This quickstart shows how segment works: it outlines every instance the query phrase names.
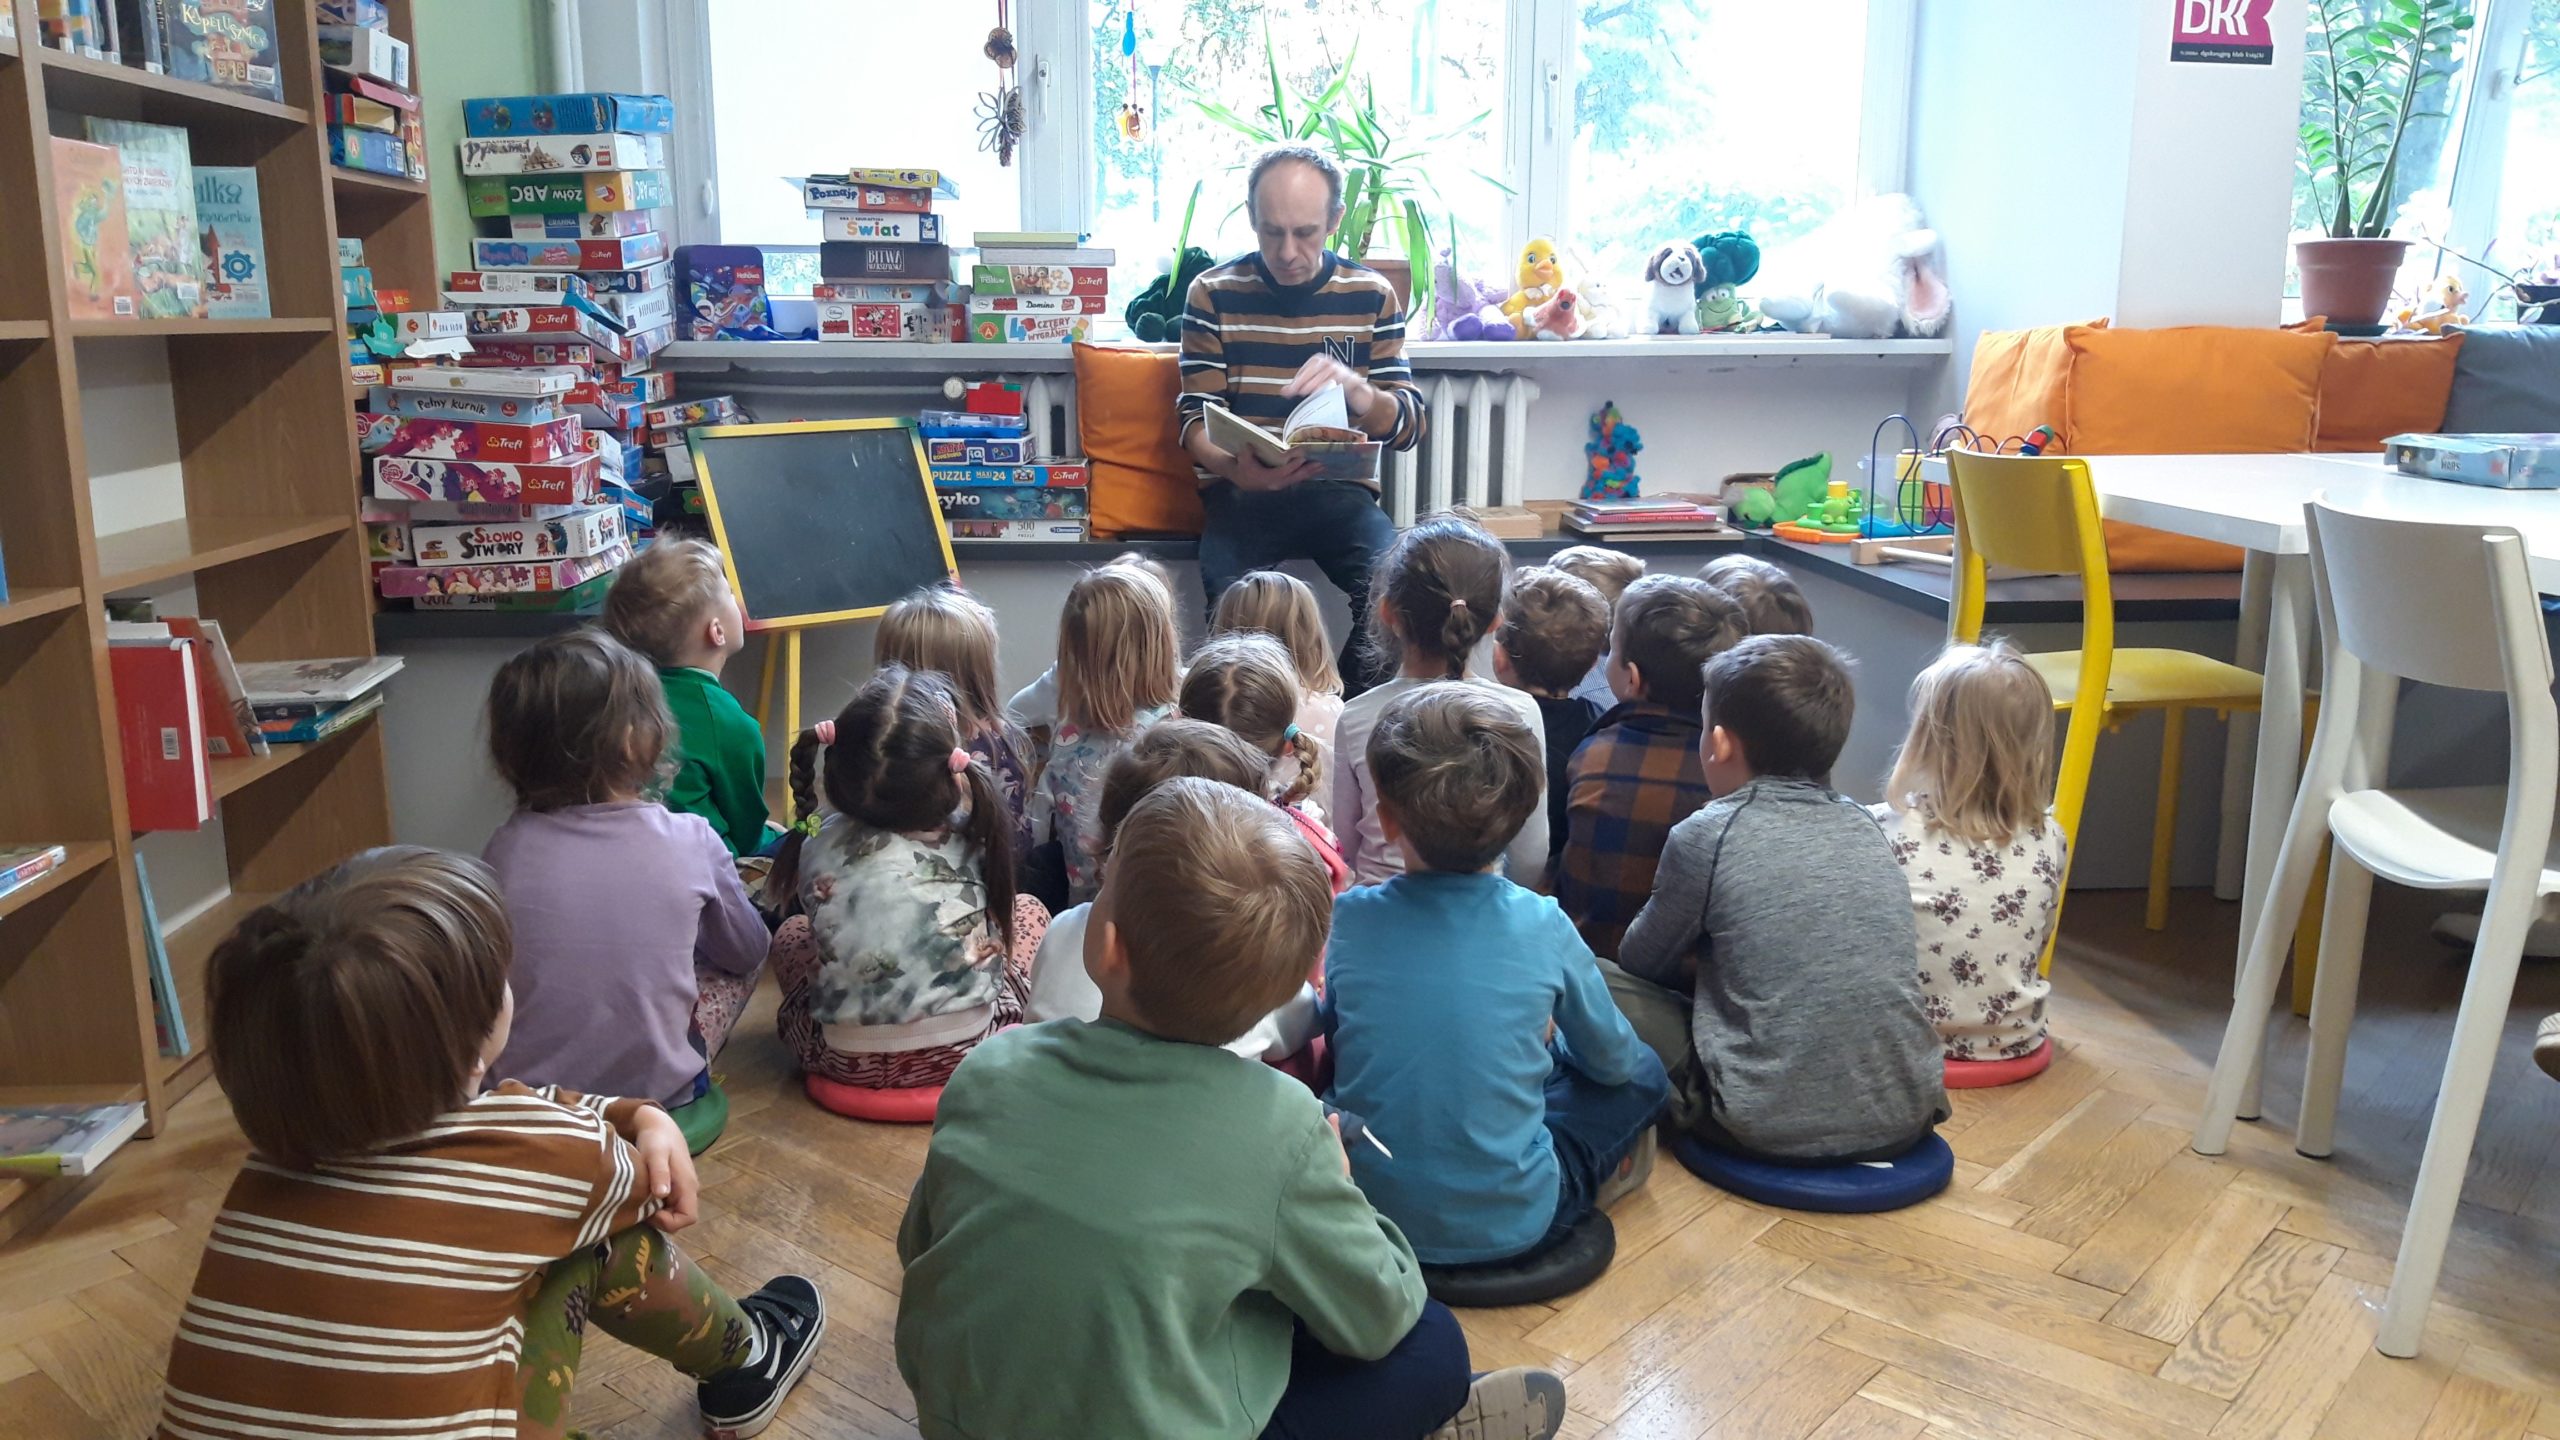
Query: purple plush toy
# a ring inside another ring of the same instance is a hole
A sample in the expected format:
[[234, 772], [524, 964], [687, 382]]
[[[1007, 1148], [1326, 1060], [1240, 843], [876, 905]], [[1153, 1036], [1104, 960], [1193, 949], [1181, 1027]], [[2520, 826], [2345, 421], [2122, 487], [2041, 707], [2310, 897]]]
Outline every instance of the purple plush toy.
[[1506, 293], [1458, 275], [1445, 251], [1441, 260], [1434, 267], [1435, 307], [1431, 339], [1508, 341], [1519, 338], [1514, 324], [1500, 309]]

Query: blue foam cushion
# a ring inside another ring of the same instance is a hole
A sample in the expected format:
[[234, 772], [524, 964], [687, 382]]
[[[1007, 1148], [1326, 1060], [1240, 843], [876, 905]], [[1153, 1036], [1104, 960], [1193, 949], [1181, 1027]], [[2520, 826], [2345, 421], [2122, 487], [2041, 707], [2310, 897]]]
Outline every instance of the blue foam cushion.
[[2542, 433], [2560, 430], [2560, 327], [2548, 326], [2465, 326], [2443, 429], [2448, 433]]
[[1892, 1160], [1872, 1164], [1851, 1162], [1823, 1165], [1787, 1165], [1710, 1147], [1686, 1135], [1673, 1140], [1672, 1151], [1682, 1165], [1707, 1183], [1755, 1202], [1780, 1208], [1831, 1213], [1870, 1213], [1904, 1208], [1936, 1195], [1952, 1181], [1954, 1157], [1948, 1143], [1933, 1130], [1910, 1150]]
[[1557, 1244], [1511, 1260], [1461, 1266], [1421, 1266], [1428, 1294], [1452, 1308], [1494, 1308], [1537, 1303], [1574, 1293], [1596, 1281], [1614, 1259], [1615, 1229], [1607, 1214], [1595, 1209]]

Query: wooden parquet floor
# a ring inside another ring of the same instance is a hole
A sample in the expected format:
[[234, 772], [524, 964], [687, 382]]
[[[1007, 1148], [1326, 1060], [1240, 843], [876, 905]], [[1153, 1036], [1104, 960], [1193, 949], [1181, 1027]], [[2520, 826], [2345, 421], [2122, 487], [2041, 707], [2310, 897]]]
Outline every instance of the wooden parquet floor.
[[[1872, 1218], [1784, 1214], [1713, 1193], [1668, 1163], [1618, 1211], [1619, 1259], [1600, 1283], [1562, 1303], [1464, 1315], [1479, 1367], [1538, 1362], [1567, 1375], [1574, 1439], [1909, 1440], [1913, 1437], [2560, 1437], [2560, 1090], [2531, 1067], [2526, 1041], [2535, 1018], [2560, 1006], [2560, 966], [2528, 966], [2422, 1357], [2390, 1361], [2370, 1348], [2464, 967], [2426, 936], [2423, 898], [2387, 892], [2377, 910], [2336, 1161], [2299, 1158], [2288, 1143], [2304, 1032], [2287, 1016], [2268, 1066], [2266, 1121], [2242, 1127], [2227, 1157], [2206, 1160], [2185, 1145], [2226, 1009], [2236, 907], [2181, 894], [2170, 933], [2143, 934], [2138, 893], [2076, 896], [2056, 977], [2057, 1063], [2034, 1083], [1956, 1097], [1957, 1185], [1922, 1208]], [[819, 1113], [800, 1099], [771, 1028], [769, 988], [721, 1066], [736, 1109], [731, 1131], [702, 1162], [706, 1220], [683, 1238], [721, 1280], [744, 1289], [783, 1269], [818, 1276], [835, 1320], [812, 1376], [769, 1433], [790, 1437], [912, 1435], [912, 1411], [891, 1351], [899, 1272], [892, 1237], [928, 1138], [923, 1130], [868, 1126]], [[78, 1204], [0, 1252], [0, 1432], [25, 1437], [139, 1437], [154, 1421], [162, 1361], [204, 1237], [243, 1145], [209, 1086], [182, 1105], [162, 1137], [130, 1148]], [[690, 1387], [671, 1372], [599, 1335], [590, 1344], [577, 1419], [604, 1437], [691, 1435]]]

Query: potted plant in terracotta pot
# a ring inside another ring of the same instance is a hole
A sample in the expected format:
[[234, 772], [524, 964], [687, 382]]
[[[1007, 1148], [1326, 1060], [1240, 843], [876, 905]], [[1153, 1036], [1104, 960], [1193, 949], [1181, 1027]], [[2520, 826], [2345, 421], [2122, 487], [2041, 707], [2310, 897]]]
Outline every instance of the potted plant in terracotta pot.
[[2475, 22], [2467, 0], [2314, 0], [2300, 126], [2299, 163], [2306, 174], [2322, 234], [2295, 239], [2304, 311], [2342, 325], [2372, 325], [2385, 314], [2409, 241], [2389, 237], [2406, 150], [2414, 126], [2447, 119], [2452, 80], [2461, 66], [2458, 47]]

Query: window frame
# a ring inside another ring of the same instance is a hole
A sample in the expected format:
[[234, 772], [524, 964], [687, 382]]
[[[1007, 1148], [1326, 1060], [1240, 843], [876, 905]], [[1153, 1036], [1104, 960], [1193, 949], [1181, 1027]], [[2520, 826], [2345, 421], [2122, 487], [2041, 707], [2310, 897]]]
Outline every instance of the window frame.
[[[1094, 82], [1089, 0], [1015, 0], [1014, 17], [1027, 131], [1016, 160], [1025, 229], [1091, 230], [1094, 155], [1090, 117]], [[1578, 0], [1504, 0], [1507, 74], [1502, 153], [1517, 192], [1504, 198], [1501, 231], [1506, 249], [1515, 252], [1533, 235], [1570, 233], [1571, 78], [1576, 59]], [[1917, 0], [1868, 0], [1856, 189], [1857, 197], [1902, 190], [1906, 184]], [[665, 0], [669, 70], [692, 90], [681, 97], [675, 159], [692, 192], [680, 198], [677, 240], [688, 243], [720, 238], [714, 98], [709, 92], [710, 5], [742, 0]]]

